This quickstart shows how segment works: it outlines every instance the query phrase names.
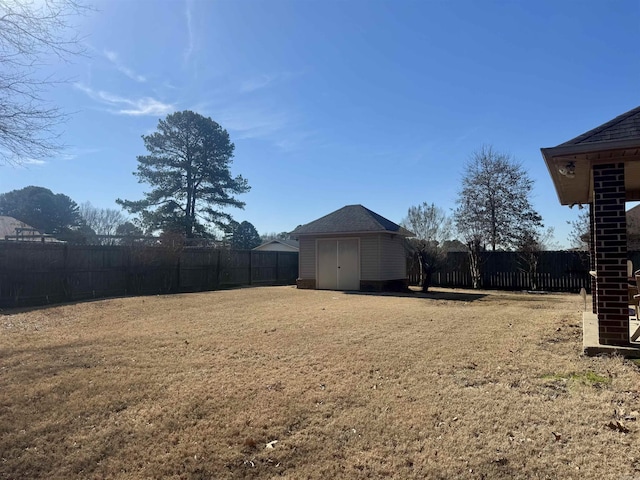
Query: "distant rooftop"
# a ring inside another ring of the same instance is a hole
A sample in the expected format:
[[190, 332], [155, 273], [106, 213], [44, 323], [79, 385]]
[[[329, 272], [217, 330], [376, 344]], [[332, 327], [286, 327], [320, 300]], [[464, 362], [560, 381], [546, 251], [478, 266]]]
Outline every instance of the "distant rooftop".
[[40, 242], [43, 241], [48, 243], [51, 242], [60, 242], [49, 235], [44, 235], [29, 225], [21, 221], [9, 216], [0, 216], [0, 240], [5, 240], [8, 236], [11, 241], [28, 241], [32, 242], [36, 241]]
[[279, 243], [295, 248], [299, 248], [299, 241], [294, 239], [273, 239], [267, 241], [263, 243], [258, 247], [255, 248], [257, 248], [273, 243]]

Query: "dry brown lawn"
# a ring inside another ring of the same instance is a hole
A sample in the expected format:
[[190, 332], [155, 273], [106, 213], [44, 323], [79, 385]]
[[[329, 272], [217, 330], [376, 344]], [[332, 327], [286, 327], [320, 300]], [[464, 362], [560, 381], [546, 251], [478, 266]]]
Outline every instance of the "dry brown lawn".
[[536, 295], [437, 289], [430, 295], [363, 295], [279, 287], [265, 287], [182, 295], [115, 299], [23, 311], [5, 311], [0, 317], [0, 478], [83, 478], [286, 478], [290, 479], [375, 478], [464, 478], [639, 479], [640, 471], [640, 368], [620, 358], [589, 358], [581, 356], [581, 298], [576, 295]]

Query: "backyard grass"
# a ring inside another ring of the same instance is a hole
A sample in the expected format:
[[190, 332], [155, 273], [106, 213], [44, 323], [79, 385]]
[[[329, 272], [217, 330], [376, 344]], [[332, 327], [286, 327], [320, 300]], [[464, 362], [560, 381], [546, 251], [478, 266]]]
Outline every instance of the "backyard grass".
[[640, 479], [640, 366], [617, 357], [581, 357], [581, 313], [585, 305], [579, 295], [505, 293], [436, 289], [432, 294], [370, 295], [296, 289], [292, 287], [264, 287], [181, 295], [114, 299], [22, 311], [4, 311], [0, 317], [0, 479], [218, 478], [357, 479], [363, 478], [434, 479], [465, 478]]

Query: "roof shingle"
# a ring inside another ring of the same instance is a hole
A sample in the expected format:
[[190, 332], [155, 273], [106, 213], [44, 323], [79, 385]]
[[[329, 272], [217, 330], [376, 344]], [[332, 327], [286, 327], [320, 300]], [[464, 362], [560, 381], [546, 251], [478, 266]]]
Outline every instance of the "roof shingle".
[[558, 146], [566, 146], [603, 142], [636, 139], [640, 139], [640, 106], [639, 106], [611, 120]]
[[307, 224], [297, 227], [290, 235], [334, 234], [355, 233], [370, 233], [385, 232], [394, 233], [405, 236], [413, 236], [413, 233], [361, 205], [349, 205]]

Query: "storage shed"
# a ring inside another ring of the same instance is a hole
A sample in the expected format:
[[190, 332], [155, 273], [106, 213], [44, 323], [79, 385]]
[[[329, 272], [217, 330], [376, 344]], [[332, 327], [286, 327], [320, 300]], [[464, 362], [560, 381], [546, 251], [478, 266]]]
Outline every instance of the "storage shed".
[[406, 261], [407, 255], [405, 238], [414, 235], [409, 231], [361, 205], [348, 205], [319, 219], [296, 228], [290, 235], [299, 240], [299, 277], [297, 281], [297, 288], [337, 290], [359, 290], [368, 291], [397, 290], [407, 287], [407, 276]]

